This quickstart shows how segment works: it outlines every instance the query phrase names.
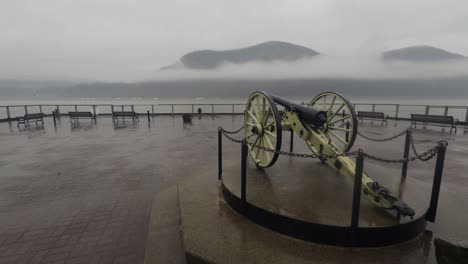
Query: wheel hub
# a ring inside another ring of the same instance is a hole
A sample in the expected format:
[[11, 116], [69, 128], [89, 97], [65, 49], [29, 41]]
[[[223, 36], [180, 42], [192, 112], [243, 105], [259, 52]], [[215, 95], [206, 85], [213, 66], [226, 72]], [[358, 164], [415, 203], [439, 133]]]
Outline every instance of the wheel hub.
[[254, 126], [251, 131], [255, 134], [260, 135], [258, 136], [263, 136], [264, 132], [264, 129], [262, 125], [260, 124], [256, 124], [255, 128]]

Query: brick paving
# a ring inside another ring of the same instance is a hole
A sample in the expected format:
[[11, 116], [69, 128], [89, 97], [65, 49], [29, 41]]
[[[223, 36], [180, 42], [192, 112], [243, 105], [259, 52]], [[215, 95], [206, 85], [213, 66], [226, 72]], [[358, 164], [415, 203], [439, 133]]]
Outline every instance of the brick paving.
[[[78, 128], [71, 128], [67, 118], [63, 118], [56, 131], [51, 120], [46, 120], [45, 129], [18, 130], [13, 122], [11, 127], [6, 123], [0, 123], [0, 220], [0, 264], [9, 263], [143, 263], [151, 203], [155, 193], [190, 175], [192, 168], [216, 163], [216, 127], [222, 122], [235, 127], [242, 119], [197, 120], [193, 126], [184, 129], [180, 118], [158, 117], [149, 129], [144, 122], [137, 126], [114, 128], [109, 118], [100, 118], [96, 127], [85, 123]], [[205, 155], [199, 155], [200, 148]]]

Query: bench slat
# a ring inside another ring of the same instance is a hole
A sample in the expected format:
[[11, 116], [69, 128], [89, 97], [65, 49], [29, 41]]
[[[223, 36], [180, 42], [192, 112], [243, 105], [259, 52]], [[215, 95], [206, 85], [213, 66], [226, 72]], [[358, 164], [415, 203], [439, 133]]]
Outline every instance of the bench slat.
[[453, 124], [454, 122], [454, 120], [453, 116], [430, 115], [415, 114], [411, 114], [411, 120], [415, 122], [425, 122], [434, 123]]
[[383, 112], [374, 112], [362, 111], [358, 111], [358, 117], [362, 117], [377, 118], [385, 118], [385, 116]]

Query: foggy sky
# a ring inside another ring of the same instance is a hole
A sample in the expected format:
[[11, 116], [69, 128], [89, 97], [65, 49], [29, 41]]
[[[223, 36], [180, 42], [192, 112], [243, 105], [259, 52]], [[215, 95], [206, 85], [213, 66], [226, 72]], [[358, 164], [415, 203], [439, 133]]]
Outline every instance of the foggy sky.
[[468, 56], [468, 2], [451, 0], [368, 0], [362, 1], [340, 0], [289, 0], [285, 1], [273, 0], [203, 0], [197, 1], [159, 0], [1, 0], [0, 5], [0, 79], [46, 79], [128, 81], [154, 79], [160, 67], [171, 64], [187, 52], [199, 49], [227, 49], [243, 47], [271, 40], [281, 40], [305, 46], [326, 54], [350, 56], [376, 54], [382, 51], [412, 45], [431, 45]]

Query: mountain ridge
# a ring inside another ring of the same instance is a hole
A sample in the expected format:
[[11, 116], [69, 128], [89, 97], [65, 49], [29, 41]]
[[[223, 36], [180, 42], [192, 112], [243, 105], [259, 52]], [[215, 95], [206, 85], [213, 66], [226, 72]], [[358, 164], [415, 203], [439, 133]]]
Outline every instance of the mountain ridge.
[[387, 51], [382, 53], [382, 58], [387, 61], [393, 60], [397, 60], [415, 62], [432, 62], [437, 61], [458, 60], [466, 58], [459, 54], [450, 52], [443, 49], [430, 46], [426, 45], [419, 45], [417, 46], [411, 46]]
[[[209, 50], [209, 49], [193, 51], [182, 56], [179, 61], [183, 67], [190, 69], [213, 69], [218, 67], [225, 63], [230, 63], [239, 64], [257, 61], [271, 62], [272, 61], [294, 61], [319, 55], [320, 53], [312, 49], [287, 42], [279, 41], [269, 41], [243, 48], [223, 50]], [[178, 67], [178, 64], [162, 67], [161, 70], [173, 69]]]

